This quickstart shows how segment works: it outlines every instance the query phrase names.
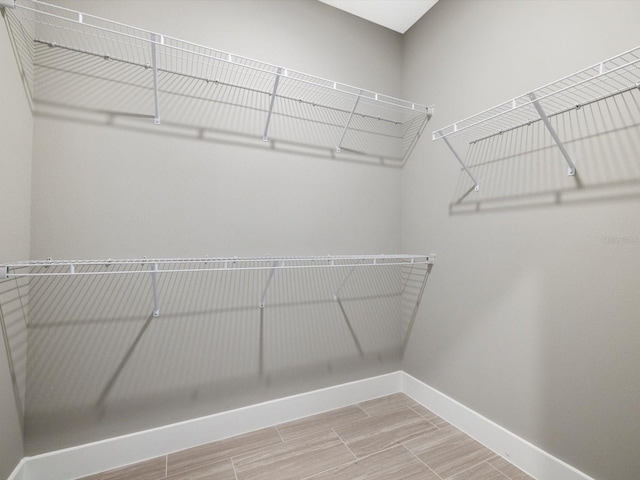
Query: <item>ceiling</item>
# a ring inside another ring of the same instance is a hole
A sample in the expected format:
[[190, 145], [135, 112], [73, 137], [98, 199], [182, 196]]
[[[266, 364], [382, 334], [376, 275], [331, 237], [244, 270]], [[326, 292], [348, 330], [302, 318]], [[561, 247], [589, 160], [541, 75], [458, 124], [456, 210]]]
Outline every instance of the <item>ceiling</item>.
[[438, 0], [319, 0], [322, 2], [398, 32], [403, 34], [427, 12], [432, 7], [436, 4]]

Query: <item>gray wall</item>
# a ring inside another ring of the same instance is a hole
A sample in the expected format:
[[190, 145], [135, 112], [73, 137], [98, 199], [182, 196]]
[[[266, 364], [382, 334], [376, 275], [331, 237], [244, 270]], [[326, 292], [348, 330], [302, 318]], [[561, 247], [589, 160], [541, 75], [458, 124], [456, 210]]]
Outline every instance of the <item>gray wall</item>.
[[[0, 99], [2, 110], [0, 117], [0, 169], [2, 176], [2, 200], [0, 204], [0, 216], [3, 226], [0, 230], [0, 262], [28, 258], [29, 254], [30, 221], [31, 161], [33, 122], [29, 103], [5, 22], [1, 21], [0, 32]], [[15, 383], [11, 377], [5, 342], [0, 339], [0, 423], [2, 430], [0, 437], [0, 478], [7, 478], [22, 457], [23, 451], [21, 411], [23, 407], [24, 389], [16, 396], [16, 388], [24, 387], [26, 340], [23, 317], [15, 314], [19, 300], [14, 288], [15, 282], [10, 285], [4, 282], [0, 286], [0, 295], [2, 299], [2, 313], [10, 340], [10, 345], [15, 373]]]
[[[456, 202], [471, 185], [442, 141], [421, 140], [403, 173], [403, 251], [434, 250], [438, 255], [437, 273], [431, 278], [404, 362], [404, 370], [597, 479], [620, 480], [640, 477], [638, 400], [640, 396], [640, 331], [638, 327], [640, 272], [640, 92], [634, 91], [553, 119], [578, 167], [578, 178], [567, 177], [564, 161], [540, 125], [477, 145], [469, 154], [482, 190]], [[428, 130], [436, 130], [638, 45], [639, 1], [477, 1], [443, 0], [404, 36], [404, 96], [434, 102], [438, 110]]]
[[[133, 95], [128, 86], [116, 85], [115, 94], [87, 75], [114, 74], [117, 63], [100, 60], [78, 75], [36, 66], [36, 105], [33, 166], [32, 258], [100, 258], [394, 253], [400, 251], [401, 170], [362, 161], [339, 161], [326, 152], [265, 144], [258, 138], [213, 135], [199, 139], [196, 120], [163, 95], [161, 106], [167, 114], [161, 126], [135, 115], [153, 113], [152, 97]], [[402, 273], [398, 270], [381, 278], [370, 272], [354, 275], [345, 293], [350, 299], [345, 305], [365, 354], [360, 357], [332, 294], [347, 272], [277, 274], [268, 293], [263, 344], [259, 343], [259, 298], [269, 273], [164, 277], [160, 286], [161, 318], [150, 321], [150, 279], [145, 276], [116, 281], [55, 281], [32, 284], [25, 450], [29, 455], [399, 369], [402, 302], [389, 282]], [[393, 95], [401, 92], [401, 36], [315, 1], [252, 2], [232, 1], [198, 2], [148, 1], [64, 1], [66, 6], [342, 82]], [[71, 54], [48, 48], [42, 57]], [[123, 69], [119, 78], [131, 81], [131, 71]], [[57, 66], [82, 64], [65, 58]], [[260, 344], [264, 352], [264, 364], [258, 364]]]

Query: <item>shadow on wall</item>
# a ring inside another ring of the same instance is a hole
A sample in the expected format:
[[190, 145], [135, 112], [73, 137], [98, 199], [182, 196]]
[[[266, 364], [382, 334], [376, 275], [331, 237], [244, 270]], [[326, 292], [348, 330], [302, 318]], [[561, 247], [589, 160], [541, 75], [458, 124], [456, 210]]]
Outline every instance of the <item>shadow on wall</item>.
[[35, 454], [227, 410], [281, 396], [336, 383], [371, 373], [376, 374], [396, 369], [410, 331], [409, 324], [431, 266], [356, 267], [351, 274], [347, 268], [278, 270], [270, 279], [270, 270], [164, 273], [158, 277], [159, 317], [153, 317], [152, 283], [149, 274], [34, 277], [30, 281], [25, 426], [26, 454]]
[[450, 214], [469, 214], [516, 208], [535, 208], [575, 203], [608, 201], [640, 197], [640, 152], [636, 141], [640, 133], [640, 90], [636, 89], [571, 111], [550, 119], [577, 168], [576, 176], [567, 176], [567, 164], [544, 125], [540, 121], [469, 145], [466, 161], [480, 185], [480, 191], [475, 193], [468, 176], [461, 170], [454, 197], [450, 205]]
[[[160, 126], [154, 124], [156, 102], [153, 73], [146, 58], [136, 61], [119, 59], [106, 51], [100, 54], [90, 53], [108, 47], [92, 45], [85, 49], [33, 40], [21, 21], [10, 13], [6, 21], [14, 41], [16, 57], [22, 72], [27, 64], [31, 70], [35, 114], [159, 134], [295, 154], [399, 168], [413, 149], [415, 136], [426, 126], [427, 114], [407, 109], [406, 114], [388, 107], [383, 116], [363, 102], [354, 103], [355, 95], [337, 95], [329, 88], [318, 87], [306, 81], [294, 81], [284, 76], [274, 85], [274, 75], [251, 67], [248, 60], [239, 58], [237, 66], [207, 55], [182, 58], [180, 49], [162, 55], [160, 59], [167, 68], [159, 68], [157, 76]], [[138, 46], [121, 46], [133, 59]], [[37, 27], [50, 34], [44, 26]]]

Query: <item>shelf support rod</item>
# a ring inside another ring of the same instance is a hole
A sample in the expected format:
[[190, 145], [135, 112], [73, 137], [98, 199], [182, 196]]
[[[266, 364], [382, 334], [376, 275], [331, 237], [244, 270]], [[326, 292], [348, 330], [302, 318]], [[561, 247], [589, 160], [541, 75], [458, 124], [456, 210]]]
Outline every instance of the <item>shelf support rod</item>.
[[157, 46], [158, 42], [157, 38], [159, 37], [159, 42], [163, 44], [163, 36], [152, 33], [151, 36], [151, 56], [153, 77], [154, 97], [155, 115], [154, 120], [154, 124], [159, 125], [161, 122], [160, 115], [159, 100], [158, 79], [157, 56]]
[[151, 276], [153, 295], [153, 314], [152, 312], [153, 317], [159, 317], [159, 304], [158, 297], [157, 280], [158, 264], [154, 262], [153, 266], [153, 270], [151, 272]]
[[339, 297], [341, 293], [342, 290], [350, 278], [354, 271], [357, 265], [353, 265], [350, 270], [349, 272], [340, 285], [335, 291], [334, 294], [334, 301], [339, 301]]
[[560, 139], [555, 130], [551, 124], [548, 117], [532, 91], [529, 95], [533, 103], [533, 104], [550, 134], [560, 150], [564, 158], [568, 165], [568, 175], [573, 177], [576, 173], [576, 168], [574, 164]]
[[468, 176], [470, 177], [474, 184], [474, 191], [479, 192], [479, 183], [469, 170], [468, 168], [457, 153], [453, 148], [446, 137], [442, 137], [442, 139], [458, 161]]
[[268, 131], [270, 122], [276, 97], [277, 90], [279, 85], [280, 77], [282, 73], [282, 68], [278, 68], [278, 72], [275, 76], [274, 84], [273, 89], [271, 96], [269, 110], [267, 116], [265, 128], [263, 136], [263, 141], [266, 142], [268, 141]]
[[354, 115], [360, 99], [362, 94], [362, 90], [360, 90], [349, 116], [347, 121], [344, 127], [339, 141], [336, 147], [336, 152], [340, 154], [342, 143], [349, 128], [352, 119]]
[[275, 272], [277, 266], [277, 262], [275, 261], [274, 261], [271, 269], [266, 283], [260, 299], [260, 303], [259, 305], [260, 309], [264, 309], [266, 295]]

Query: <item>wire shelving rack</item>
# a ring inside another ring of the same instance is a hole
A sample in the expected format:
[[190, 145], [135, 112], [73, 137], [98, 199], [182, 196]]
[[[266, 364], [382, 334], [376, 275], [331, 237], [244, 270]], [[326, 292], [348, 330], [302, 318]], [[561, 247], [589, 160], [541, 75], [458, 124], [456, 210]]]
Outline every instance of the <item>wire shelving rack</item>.
[[[162, 121], [163, 95], [174, 93], [175, 77], [202, 84], [200, 90], [213, 105], [242, 107], [260, 115], [261, 119], [252, 123], [249, 130], [266, 142], [270, 140], [273, 130], [275, 139], [286, 134], [302, 141], [311, 136], [338, 155], [341, 151], [383, 158], [404, 164], [433, 113], [433, 107], [411, 102], [230, 53], [36, 0], [6, 0], [2, 3], [16, 6], [6, 10], [18, 19], [36, 46], [35, 55], [43, 47], [48, 47], [147, 70], [148, 89], [153, 90], [153, 105], [149, 106], [156, 124]], [[313, 130], [317, 132], [304, 135], [294, 130]], [[291, 125], [291, 119], [298, 121]]]
[[476, 192], [479, 190], [479, 184], [462, 159], [447, 140], [453, 137], [461, 138], [471, 144], [538, 122], [542, 121], [557, 145], [568, 166], [568, 175], [575, 175], [576, 167], [558, 135], [549, 121], [550, 118], [629, 91], [640, 88], [640, 45], [580, 71], [543, 86], [525, 94], [447, 126], [432, 133], [432, 140], [443, 140], [474, 183]]

